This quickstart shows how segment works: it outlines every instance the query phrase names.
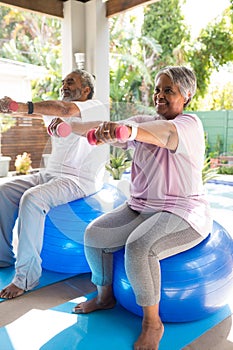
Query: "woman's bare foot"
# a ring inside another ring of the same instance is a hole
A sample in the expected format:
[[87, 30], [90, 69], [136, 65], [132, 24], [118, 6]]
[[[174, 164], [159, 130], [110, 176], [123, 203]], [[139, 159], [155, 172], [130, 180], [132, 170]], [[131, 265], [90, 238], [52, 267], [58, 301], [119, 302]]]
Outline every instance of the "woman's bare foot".
[[0, 298], [9, 299], [15, 298], [22, 295], [25, 291], [24, 290], [19, 288], [15, 285], [12, 283], [0, 291]]
[[161, 321], [156, 324], [158, 325], [154, 324], [148, 323], [144, 321], [143, 320], [142, 331], [138, 339], [135, 343], [134, 346], [134, 350], [158, 350], [159, 348], [159, 343], [163, 335], [164, 331], [164, 327]]
[[91, 299], [76, 305], [73, 309], [73, 313], [80, 314], [84, 314], [93, 312], [99, 310], [111, 309], [112, 308], [115, 306], [116, 302], [115, 298], [112, 298], [103, 302], [103, 301], [98, 300], [98, 297]]
[[106, 286], [97, 286], [96, 285], [98, 294], [95, 298], [86, 301], [76, 305], [73, 309], [73, 313], [81, 314], [84, 313], [84, 314], [93, 312], [94, 311], [101, 310], [110, 309], [114, 307], [116, 303], [116, 300], [113, 294], [112, 287], [112, 285], [108, 285]]

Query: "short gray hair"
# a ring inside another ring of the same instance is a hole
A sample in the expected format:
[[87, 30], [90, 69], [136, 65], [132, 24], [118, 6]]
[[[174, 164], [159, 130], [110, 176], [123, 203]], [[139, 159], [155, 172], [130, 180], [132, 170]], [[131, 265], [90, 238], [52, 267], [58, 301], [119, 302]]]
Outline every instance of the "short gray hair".
[[84, 87], [88, 86], [90, 88], [90, 92], [88, 96], [87, 95], [87, 99], [92, 99], [93, 95], [94, 95], [95, 79], [93, 75], [86, 71], [82, 69], [77, 69], [71, 72], [79, 75], [81, 82], [82, 87], [86, 88]]
[[[171, 80], [173, 84], [177, 85], [179, 88], [181, 94], [186, 100], [185, 105], [183, 106], [187, 106], [195, 94], [196, 90], [197, 83], [196, 82], [196, 77], [193, 71], [190, 69], [184, 66], [169, 66], [162, 68], [157, 74], [154, 81], [157, 81], [159, 77], [163, 74], [167, 75]], [[190, 97], [189, 95], [190, 92]]]

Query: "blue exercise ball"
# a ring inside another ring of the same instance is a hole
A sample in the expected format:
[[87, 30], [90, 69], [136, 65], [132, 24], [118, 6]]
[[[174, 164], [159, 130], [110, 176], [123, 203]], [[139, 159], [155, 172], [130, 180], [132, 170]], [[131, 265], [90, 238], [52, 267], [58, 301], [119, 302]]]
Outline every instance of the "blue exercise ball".
[[87, 226], [91, 221], [124, 203], [126, 199], [125, 195], [113, 185], [105, 184], [103, 188], [95, 194], [52, 208], [46, 216], [45, 224], [43, 245], [41, 255], [43, 268], [52, 271], [64, 273], [74, 273], [76, 274], [90, 272], [90, 269], [85, 257], [84, 250], [84, 233]]
[[[202, 242], [189, 250], [165, 259], [161, 260], [161, 290], [160, 313], [162, 321], [167, 322], [185, 322], [198, 320], [206, 317], [214, 313], [222, 307], [226, 305], [229, 298], [233, 291], [233, 240], [227, 231], [218, 223], [214, 221], [212, 231], [208, 237]], [[126, 275], [124, 264], [124, 249], [114, 254], [114, 276], [113, 285], [115, 297], [122, 306], [136, 315], [143, 316], [142, 308], [136, 302], [133, 290]]]

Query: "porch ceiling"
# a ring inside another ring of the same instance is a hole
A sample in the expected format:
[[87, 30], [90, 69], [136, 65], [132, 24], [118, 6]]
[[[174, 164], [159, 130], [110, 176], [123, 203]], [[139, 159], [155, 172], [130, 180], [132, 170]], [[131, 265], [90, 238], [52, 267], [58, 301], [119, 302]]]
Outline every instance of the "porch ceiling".
[[[38, 12], [57, 17], [63, 18], [63, 2], [68, 0], [52, 0], [46, 1], [36, 0], [32, 1], [24, 0], [0, 0], [0, 4], [5, 5], [3, 4], [18, 7], [29, 10]], [[105, 0], [106, 2], [106, 17], [110, 17], [114, 15], [132, 8], [140, 5], [144, 5], [159, 1], [157, 0]], [[85, 3], [91, 0], [75, 0], [84, 3]]]

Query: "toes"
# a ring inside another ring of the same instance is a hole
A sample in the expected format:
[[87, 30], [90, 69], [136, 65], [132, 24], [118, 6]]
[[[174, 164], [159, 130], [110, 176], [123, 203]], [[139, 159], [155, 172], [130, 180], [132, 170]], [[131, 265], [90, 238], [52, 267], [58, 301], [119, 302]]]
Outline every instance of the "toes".
[[0, 298], [7, 299], [12, 299], [16, 297], [21, 296], [23, 293], [24, 295], [24, 290], [22, 290], [16, 287], [16, 290], [15, 287], [13, 288], [8, 287], [4, 289], [0, 292]]
[[81, 308], [75, 307], [72, 309], [72, 313], [75, 314], [82, 314], [83, 312], [83, 310]]
[[5, 290], [3, 289], [0, 293], [0, 298], [5, 298]]
[[9, 293], [7, 289], [3, 289], [0, 294], [0, 297], [5, 299], [10, 297], [8, 296], [9, 294]]
[[78, 305], [72, 309], [72, 313], [78, 314], [83, 313], [83, 312], [82, 308]]

